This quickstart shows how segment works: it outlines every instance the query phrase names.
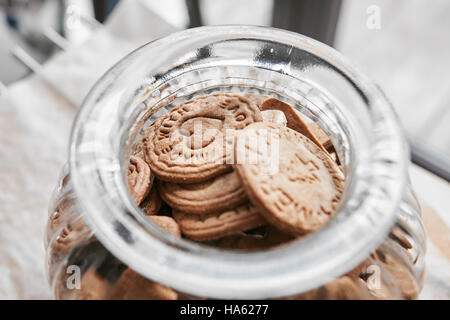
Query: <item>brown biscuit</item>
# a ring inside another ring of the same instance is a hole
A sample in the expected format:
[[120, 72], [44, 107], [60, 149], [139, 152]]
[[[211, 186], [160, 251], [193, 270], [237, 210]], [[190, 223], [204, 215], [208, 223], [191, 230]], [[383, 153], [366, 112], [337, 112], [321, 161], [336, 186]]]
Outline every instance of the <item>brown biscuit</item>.
[[262, 249], [266, 249], [278, 246], [284, 244], [291, 241], [296, 238], [279, 230], [269, 225], [262, 227], [266, 230], [261, 234], [252, 234], [242, 233], [229, 236], [220, 239], [217, 244], [218, 247], [227, 249], [248, 250]]
[[325, 150], [319, 141], [314, 135], [306, 124], [301, 118], [295, 110], [289, 105], [281, 101], [274, 98], [269, 98], [264, 100], [260, 108], [261, 111], [270, 110], [279, 110], [284, 113], [287, 120], [287, 127], [296, 131], [302, 134], [308, 138], [312, 141], [322, 149]]
[[279, 125], [286, 126], [287, 126], [287, 120], [283, 112], [278, 110], [266, 110], [261, 112], [262, 117], [264, 122], [274, 123]]
[[202, 215], [184, 213], [176, 210], [173, 211], [173, 217], [179, 224], [184, 235], [194, 240], [209, 240], [216, 239], [242, 231], [248, 230], [264, 224], [267, 222], [260, 216], [255, 207], [253, 207], [249, 202], [234, 209], [218, 213]]
[[191, 100], [176, 107], [158, 119], [149, 129], [145, 140], [146, 158], [152, 171], [160, 180], [184, 183], [191, 183], [204, 181], [227, 171], [231, 170], [229, 157], [232, 153], [232, 144], [234, 140], [235, 130], [243, 129], [248, 125], [255, 122], [262, 121], [262, 116], [257, 106], [249, 100], [241, 96], [233, 94], [217, 94]]
[[150, 190], [151, 186], [151, 174], [150, 169], [146, 162], [142, 159], [135, 156], [130, 156], [130, 163], [128, 167], [128, 173], [127, 180], [130, 193], [138, 206], [147, 195]]
[[149, 216], [149, 219], [159, 227], [165, 231], [175, 236], [176, 237], [181, 237], [181, 233], [180, 228], [178, 224], [173, 218], [165, 216]]
[[[264, 123], [255, 123], [243, 130], [236, 144], [236, 154], [237, 164], [233, 166], [239, 175], [250, 200], [267, 221], [283, 231], [296, 235], [307, 234], [320, 228], [328, 221], [335, 211], [340, 201], [344, 187], [344, 178], [336, 163], [323, 151], [302, 134], [285, 127]], [[270, 164], [271, 170], [264, 170], [264, 164]], [[258, 148], [252, 145], [254, 141], [258, 142]], [[248, 159], [257, 159], [257, 163], [248, 161]], [[239, 155], [249, 156], [249, 158], [240, 158]], [[261, 152], [261, 150], [270, 150], [270, 152]]]
[[152, 216], [157, 214], [160, 209], [162, 204], [162, 200], [157, 189], [155, 185], [153, 185], [149, 194], [144, 200], [141, 204], [140, 206], [144, 212], [147, 216]]
[[232, 171], [203, 182], [190, 184], [180, 184], [176, 183], [159, 181], [158, 186], [161, 196], [172, 208], [188, 213], [202, 214], [222, 211], [233, 208], [240, 204], [244, 203], [247, 199], [246, 195], [239, 178], [236, 172]]
[[70, 297], [71, 300], [103, 300], [107, 298], [108, 292], [110, 288], [109, 283], [98, 274], [95, 270], [91, 268], [84, 273], [82, 277], [79, 289], [73, 288]]
[[290, 297], [286, 299], [311, 300], [367, 300], [371, 299], [371, 296], [365, 285], [361, 279], [353, 279], [347, 276], [342, 276], [318, 288], [296, 296]]
[[316, 138], [321, 145], [328, 151], [330, 151], [330, 148], [333, 147], [331, 140], [316, 122], [312, 122], [307, 125], [310, 131]]
[[148, 279], [142, 276], [129, 268], [124, 271], [115, 284], [110, 293], [109, 299], [114, 300], [177, 300], [178, 296], [175, 291], [168, 287]]

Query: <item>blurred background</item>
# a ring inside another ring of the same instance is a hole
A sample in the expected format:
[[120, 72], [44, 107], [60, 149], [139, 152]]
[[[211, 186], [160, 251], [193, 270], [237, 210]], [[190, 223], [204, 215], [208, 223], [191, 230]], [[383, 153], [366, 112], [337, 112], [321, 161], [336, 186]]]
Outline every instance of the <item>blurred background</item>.
[[52, 298], [44, 273], [45, 252], [42, 240], [46, 221], [48, 202], [60, 171], [66, 161], [71, 125], [78, 109], [87, 93], [100, 76], [125, 55], [141, 45], [179, 30], [202, 25], [223, 24], [245, 24], [273, 26], [301, 33], [331, 45], [346, 56], [381, 87], [392, 102], [404, 127], [412, 150], [411, 181], [423, 206], [425, 227], [428, 233], [427, 276], [421, 299], [450, 299], [450, 201], [450, 82], [448, 76], [450, 69], [450, 1], [444, 0], [139, 0], [0, 0], [0, 275], [0, 299], [43, 299]]
[[[450, 175], [450, 84], [445, 78], [450, 70], [450, 20], [448, 16], [450, 9], [450, 0], [435, 0], [431, 3], [425, 0], [201, 0], [143, 0], [138, 2], [141, 10], [149, 10], [161, 18], [154, 21], [145, 21], [146, 28], [161, 24], [161, 20], [177, 29], [216, 24], [249, 24], [273, 26], [298, 32], [322, 41], [334, 47], [352, 60], [367, 74], [378, 83], [392, 101], [411, 141], [412, 158], [415, 163], [449, 181]], [[118, 6], [119, 0], [0, 0], [0, 87], [4, 92], [8, 85], [38, 70], [39, 66], [70, 46], [81, 45], [99, 30]], [[139, 23], [139, 15], [128, 14], [122, 18], [123, 25]]]

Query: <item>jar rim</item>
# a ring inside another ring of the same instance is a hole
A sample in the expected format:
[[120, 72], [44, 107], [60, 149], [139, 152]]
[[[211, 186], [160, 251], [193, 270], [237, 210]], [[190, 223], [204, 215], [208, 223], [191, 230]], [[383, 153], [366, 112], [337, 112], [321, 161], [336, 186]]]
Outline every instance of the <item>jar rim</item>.
[[[269, 27], [235, 26], [207, 26], [181, 31], [147, 44], [131, 53], [109, 70], [90, 91], [77, 115], [72, 131], [69, 156], [70, 172], [80, 208], [96, 235], [108, 249], [122, 261], [143, 275], [177, 290], [195, 295], [216, 298], [269, 298], [286, 296], [317, 287], [339, 276], [355, 266], [380, 244], [394, 223], [397, 209], [405, 190], [407, 181], [407, 148], [397, 119], [389, 102], [379, 88], [355, 68], [337, 51], [319, 42], [302, 35]], [[99, 121], [99, 116], [107, 116], [109, 112], [101, 102], [107, 96], [115, 95], [110, 84], [118, 77], [134, 77], [127, 73], [127, 65], [148, 52], [157, 51], [195, 38], [199, 44], [226, 39], [250, 39], [287, 44], [313, 54], [327, 62], [349, 79], [366, 99], [372, 113], [383, 133], [376, 132], [379, 150], [356, 165], [371, 169], [363, 174], [365, 181], [357, 181], [361, 184], [370, 184], [370, 193], [366, 188], [364, 196], [350, 193], [344, 204], [338, 209], [341, 218], [338, 223], [330, 223], [320, 230], [309, 236], [288, 246], [262, 252], [232, 252], [205, 247], [165, 234], [147, 221], [131, 218], [139, 211], [128, 195], [125, 199], [116, 190], [112, 190], [107, 185], [120, 185], [121, 190], [126, 189], [121, 169], [121, 162], [117, 148], [107, 148], [108, 137], [92, 126]]]

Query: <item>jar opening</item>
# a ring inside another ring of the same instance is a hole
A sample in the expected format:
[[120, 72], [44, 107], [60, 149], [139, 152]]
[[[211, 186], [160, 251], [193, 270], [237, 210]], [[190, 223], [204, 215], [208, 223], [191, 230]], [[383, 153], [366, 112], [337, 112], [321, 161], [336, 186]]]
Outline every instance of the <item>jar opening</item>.
[[[404, 140], [392, 109], [379, 89], [357, 71], [336, 51], [311, 39], [289, 32], [269, 28], [242, 26], [204, 27], [183, 31], [144, 46], [128, 56], [107, 73], [91, 91], [78, 115], [72, 134], [70, 161], [75, 190], [86, 213], [86, 219], [107, 248], [121, 260], [143, 275], [181, 291], [196, 295], [217, 298], [266, 298], [286, 296], [319, 286], [348, 271], [379, 245], [394, 222], [396, 209], [405, 189], [407, 160]], [[305, 238], [279, 248], [257, 252], [234, 252], [210, 248], [167, 235], [145, 218], [129, 195], [124, 180], [130, 149], [144, 129], [160, 115], [175, 105], [195, 97], [216, 92], [255, 93], [268, 95], [286, 102], [320, 125], [331, 138], [346, 171], [346, 190], [339, 210], [324, 228]]]

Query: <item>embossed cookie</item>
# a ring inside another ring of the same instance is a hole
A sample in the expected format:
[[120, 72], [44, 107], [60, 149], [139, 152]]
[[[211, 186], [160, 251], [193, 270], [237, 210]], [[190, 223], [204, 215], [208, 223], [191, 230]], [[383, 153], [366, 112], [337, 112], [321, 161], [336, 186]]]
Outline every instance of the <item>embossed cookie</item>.
[[150, 190], [151, 184], [151, 176], [150, 169], [146, 162], [142, 159], [135, 156], [130, 156], [130, 162], [128, 168], [128, 173], [127, 180], [129, 189], [131, 194], [138, 206], [147, 195]]
[[289, 105], [281, 101], [274, 98], [269, 98], [264, 100], [260, 107], [260, 111], [271, 110], [278, 110], [284, 113], [287, 120], [287, 127], [299, 132], [308, 138], [321, 148], [323, 148], [320, 142], [311, 131], [308, 126], [301, 118], [295, 110]]
[[142, 276], [133, 270], [129, 268], [124, 271], [115, 284], [110, 293], [109, 299], [114, 300], [178, 300], [178, 295], [175, 291], [168, 287], [150, 280]]
[[279, 125], [286, 126], [287, 126], [287, 120], [283, 112], [278, 110], [267, 110], [261, 112], [263, 119], [264, 122], [274, 123]]
[[171, 207], [187, 213], [204, 214], [214, 212], [219, 212], [236, 207], [238, 205], [243, 203], [248, 200], [239, 178], [236, 172], [232, 171], [202, 182], [190, 184], [180, 184], [176, 183], [159, 181], [158, 186], [161, 196]]
[[152, 216], [157, 214], [161, 207], [162, 203], [162, 201], [158, 191], [155, 186], [156, 185], [153, 185], [148, 196], [143, 200], [140, 206], [144, 212], [147, 216]]
[[157, 120], [149, 129], [145, 140], [146, 158], [153, 173], [161, 180], [185, 183], [201, 182], [225, 172], [231, 170], [228, 158], [232, 152], [235, 130], [243, 129], [248, 125], [255, 122], [262, 121], [262, 116], [257, 106], [249, 100], [241, 96], [233, 94], [218, 94], [195, 99], [177, 106]]
[[310, 131], [317, 139], [320, 144], [328, 151], [330, 151], [329, 149], [334, 146], [333, 145], [330, 138], [326, 134], [317, 123], [313, 122], [312, 122], [307, 125]]
[[[250, 201], [254, 204], [267, 221], [283, 231], [296, 235], [307, 234], [320, 228], [328, 221], [337, 208], [340, 201], [344, 187], [343, 175], [335, 163], [324, 151], [303, 135], [291, 129], [267, 123], [255, 123], [243, 130], [239, 136], [236, 146], [236, 155], [237, 163], [234, 167], [241, 179]], [[263, 170], [268, 162], [272, 166], [271, 171]], [[256, 160], [256, 163], [250, 163], [249, 159]], [[240, 158], [244, 155], [249, 158]], [[257, 146], [253, 145], [257, 141]]]
[[173, 212], [173, 216], [180, 226], [182, 233], [186, 236], [194, 240], [212, 240], [238, 232], [248, 230], [267, 223], [259, 214], [256, 208], [250, 204], [247, 203], [233, 209], [222, 212], [203, 215], [185, 213], [175, 210]]
[[181, 233], [180, 228], [178, 224], [173, 218], [165, 216], [150, 216], [149, 219], [159, 227], [165, 231], [177, 237], [181, 237]]

